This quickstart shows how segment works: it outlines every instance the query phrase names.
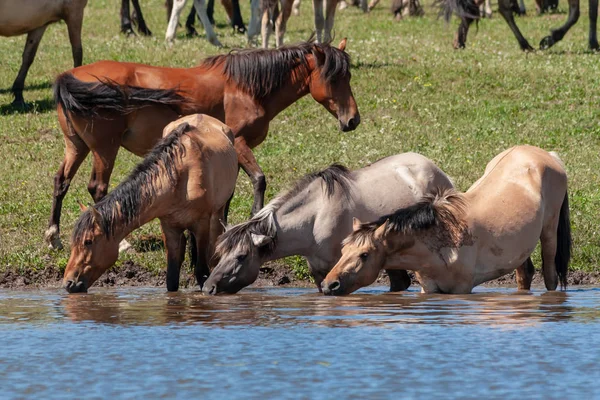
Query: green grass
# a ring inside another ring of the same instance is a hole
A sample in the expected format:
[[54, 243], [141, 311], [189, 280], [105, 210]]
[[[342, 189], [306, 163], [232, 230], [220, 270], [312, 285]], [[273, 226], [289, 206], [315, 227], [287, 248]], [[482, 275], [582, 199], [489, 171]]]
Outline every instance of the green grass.
[[[587, 8], [581, 19], [564, 40], [549, 51], [524, 55], [498, 12], [492, 20], [483, 20], [469, 35], [466, 51], [454, 51], [451, 46], [457, 22], [446, 25], [428, 8], [426, 17], [394, 22], [385, 3], [366, 16], [354, 8], [338, 13], [335, 28], [337, 38], [347, 37], [352, 60], [353, 88], [363, 120], [358, 130], [340, 134], [335, 120], [308, 96], [289, 108], [272, 122], [268, 139], [254, 151], [268, 179], [268, 200], [303, 174], [339, 162], [356, 169], [387, 155], [416, 150], [437, 162], [463, 191], [482, 174], [486, 163], [495, 155], [512, 145], [528, 143], [559, 152], [566, 164], [570, 178], [571, 211], [574, 236], [574, 254], [572, 268], [598, 271], [600, 256], [598, 228], [600, 205], [598, 161], [600, 149], [600, 92], [599, 55], [587, 53]], [[26, 82], [25, 100], [33, 103], [33, 112], [17, 113], [7, 106], [13, 99], [8, 91], [19, 68], [24, 37], [0, 39], [2, 66], [0, 78], [0, 268], [39, 268], [49, 264], [65, 267], [68, 251], [48, 251], [42, 240], [50, 211], [53, 177], [63, 157], [63, 141], [51, 99], [51, 83], [57, 74], [73, 66], [64, 23], [49, 27]], [[187, 67], [219, 51], [202, 39], [186, 39], [181, 28], [175, 45], [170, 49], [164, 42], [166, 19], [162, 0], [145, 1], [146, 20], [155, 37], [128, 38], [119, 34], [119, 11], [113, 1], [95, 0], [88, 5], [84, 22], [84, 63], [105, 59]], [[79, 211], [77, 201], [90, 202], [86, 187], [91, 168], [88, 159], [73, 181], [63, 205], [62, 238], [66, 244]], [[533, 45], [567, 18], [565, 14], [541, 17], [531, 16], [516, 19], [523, 32]], [[302, 16], [290, 18], [286, 40], [289, 44], [309, 37], [313, 25], [310, 1], [302, 2]], [[252, 198], [250, 180], [241, 175], [229, 218], [233, 222], [243, 221], [249, 213]], [[244, 46], [246, 39], [225, 26], [224, 10], [217, 6], [217, 32], [222, 43], [230, 48]], [[164, 252], [160, 250], [121, 255], [120, 262], [128, 258], [156, 270], [165, 267]], [[140, 160], [122, 150], [110, 185], [113, 189]], [[157, 221], [133, 233], [134, 239], [160, 233]], [[293, 257], [288, 264], [301, 273], [305, 263]], [[248, 1], [241, 1], [246, 21], [249, 14]], [[535, 8], [528, 2], [530, 12]]]

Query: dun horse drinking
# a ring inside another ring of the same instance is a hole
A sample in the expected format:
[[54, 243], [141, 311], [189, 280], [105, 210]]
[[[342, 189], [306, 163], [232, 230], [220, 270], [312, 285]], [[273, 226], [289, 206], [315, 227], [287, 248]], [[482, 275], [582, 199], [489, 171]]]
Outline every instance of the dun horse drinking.
[[29, 69], [34, 59], [42, 37], [48, 25], [63, 19], [67, 26], [69, 38], [71, 44], [74, 66], [78, 67], [82, 64], [83, 54], [81, 39], [81, 34], [84, 10], [88, 0], [24, 0], [18, 2], [14, 0], [0, 0], [0, 36], [15, 36], [27, 34], [22, 63], [20, 69], [12, 87], [12, 91], [15, 98], [12, 105], [23, 108], [25, 104], [23, 96], [24, 83]]
[[365, 224], [355, 221], [353, 232], [345, 239], [341, 258], [323, 282], [324, 294], [343, 295], [373, 283], [382, 267], [414, 270], [425, 293], [470, 293], [475, 286], [509, 273], [516, 269], [518, 288], [529, 291], [535, 268], [529, 258], [539, 240], [541, 241], [542, 267], [545, 285], [548, 290], [555, 290], [559, 281], [562, 288], [566, 287], [571, 244], [566, 172], [560, 159], [555, 155], [533, 146], [517, 146], [497, 155], [487, 166], [484, 174], [464, 195], [452, 190], [441, 190], [434, 196], [426, 196], [420, 203], [397, 211], [374, 222]]
[[60, 247], [59, 226], [62, 201], [77, 170], [90, 151], [94, 155], [93, 170], [88, 189], [95, 201], [102, 199], [106, 194], [111, 173], [120, 145], [138, 156], [146, 154], [161, 137], [163, 127], [183, 114], [202, 113], [208, 114], [226, 123], [234, 132], [239, 164], [250, 177], [254, 187], [253, 214], [263, 207], [266, 180], [251, 150], [266, 138], [270, 121], [280, 112], [308, 93], [338, 119], [342, 131], [352, 131], [360, 122], [360, 115], [350, 87], [350, 64], [343, 39], [339, 49], [326, 44], [305, 43], [273, 50], [245, 50], [209, 58], [195, 68], [164, 68], [138, 64], [104, 61], [84, 66], [61, 74], [54, 85], [60, 125], [63, 131], [66, 146], [65, 157], [55, 177], [54, 186], [54, 198], [48, 229], [45, 236], [51, 247]]
[[[357, 216], [369, 220], [375, 219], [399, 208], [414, 204], [423, 196], [434, 191], [436, 187], [447, 189], [452, 188], [452, 182], [432, 161], [416, 153], [406, 153], [385, 158], [367, 167], [352, 172], [337, 164], [323, 171], [309, 175], [297, 182], [293, 189], [277, 197], [250, 220], [227, 229], [219, 239], [216, 256], [219, 261], [205, 285], [205, 291], [213, 295], [219, 292], [234, 293], [254, 282], [258, 275], [260, 266], [265, 262], [293, 255], [301, 255], [307, 258], [310, 271], [319, 289], [321, 282], [341, 255], [341, 242], [352, 230], [352, 217]], [[406, 271], [390, 270], [391, 291], [405, 290], [411, 283]]]
[[222, 231], [221, 219], [227, 201], [234, 191], [237, 172], [237, 158], [233, 146], [234, 134], [226, 125], [211, 117], [204, 115], [190, 115], [168, 125], [164, 131], [166, 136], [136, 168], [127, 179], [106, 197], [86, 210], [76, 223], [71, 240], [71, 253], [64, 275], [64, 285], [70, 293], [86, 291], [117, 260], [119, 244], [130, 232], [155, 218], [160, 219], [167, 256], [167, 290], [172, 291], [178, 290], [180, 267], [184, 258], [186, 243], [184, 231], [189, 230], [192, 236], [192, 263], [198, 283], [201, 287], [209, 271], [208, 262], [212, 256], [216, 239]]

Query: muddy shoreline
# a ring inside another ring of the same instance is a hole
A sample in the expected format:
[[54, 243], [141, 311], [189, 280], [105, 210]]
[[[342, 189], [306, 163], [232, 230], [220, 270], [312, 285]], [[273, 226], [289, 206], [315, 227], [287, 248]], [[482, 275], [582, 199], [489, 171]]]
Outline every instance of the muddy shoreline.
[[[165, 287], [166, 271], [162, 271], [156, 274], [142, 266], [126, 260], [121, 266], [113, 268], [103, 275], [99, 281], [94, 284], [95, 287]], [[0, 272], [0, 289], [47, 288], [60, 288], [63, 272], [59, 267], [52, 265], [47, 265], [44, 269], [20, 271], [10, 269]], [[307, 279], [298, 279], [292, 269], [281, 263], [274, 262], [265, 264], [261, 269], [259, 276], [253, 287], [314, 287], [314, 284]], [[570, 271], [568, 280], [569, 286], [586, 285], [600, 285], [600, 272]], [[514, 273], [483, 284], [487, 287], [510, 286], [516, 286]], [[180, 288], [190, 288], [195, 286], [195, 279], [191, 271], [182, 271], [180, 282]], [[390, 285], [387, 277], [384, 272], [377, 280], [377, 285], [384, 286]], [[543, 278], [538, 270], [533, 281], [533, 286], [543, 286]], [[413, 277], [413, 286], [419, 283]]]

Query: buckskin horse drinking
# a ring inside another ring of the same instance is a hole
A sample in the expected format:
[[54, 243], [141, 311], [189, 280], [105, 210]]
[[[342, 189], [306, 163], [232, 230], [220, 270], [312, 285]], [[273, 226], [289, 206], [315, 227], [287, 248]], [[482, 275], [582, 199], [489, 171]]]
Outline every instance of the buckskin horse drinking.
[[360, 115], [350, 87], [350, 64], [348, 54], [344, 52], [346, 41], [342, 40], [338, 49], [329, 45], [306, 42], [298, 45], [269, 50], [244, 50], [209, 58], [194, 68], [163, 68], [139, 64], [103, 61], [77, 68], [62, 74], [57, 78], [54, 89], [59, 119], [66, 145], [65, 157], [55, 177], [53, 202], [49, 224], [45, 237], [51, 247], [60, 247], [59, 226], [62, 201], [77, 170], [90, 151], [93, 155], [93, 168], [88, 190], [96, 202], [106, 195], [110, 177], [120, 145], [138, 156], [146, 154], [161, 137], [163, 127], [183, 114], [205, 113], [225, 122], [234, 132], [239, 165], [249, 176], [254, 188], [253, 214], [263, 207], [266, 184], [265, 177], [251, 150], [266, 138], [270, 122], [278, 113], [309, 93], [332, 114], [337, 117], [342, 131], [353, 131], [360, 122]]
[[178, 289], [180, 267], [184, 258], [186, 243], [184, 231], [189, 230], [191, 234], [192, 262], [198, 284], [202, 285], [205, 278], [209, 273], [208, 263], [213, 253], [217, 237], [222, 231], [221, 219], [227, 202], [234, 190], [237, 174], [237, 159], [233, 144], [234, 137], [232, 131], [220, 121], [205, 115], [190, 115], [168, 125], [164, 131], [166, 136], [133, 171], [127, 179], [99, 202], [85, 210], [75, 225], [71, 241], [71, 253], [64, 275], [64, 286], [70, 293], [86, 291], [118, 258], [119, 244], [123, 238], [135, 229], [156, 218], [160, 219], [167, 256], [167, 290], [173, 291]]
[[540, 239], [544, 282], [547, 290], [555, 290], [560, 280], [561, 288], [566, 287], [571, 244], [566, 172], [560, 159], [555, 155], [533, 146], [516, 146], [496, 156], [487, 166], [484, 174], [466, 193], [461, 194], [452, 189], [444, 190], [433, 196], [426, 196], [420, 203], [397, 211], [374, 222], [363, 224], [356, 220], [353, 232], [345, 239], [341, 258], [323, 282], [324, 294], [343, 295], [373, 283], [382, 267], [414, 270], [425, 293], [470, 293], [475, 286], [516, 270], [518, 289], [529, 290], [535, 269], [529, 258]]
[[[302, 179], [289, 191], [278, 196], [249, 221], [231, 227], [219, 238], [215, 257], [218, 261], [204, 287], [205, 293], [216, 294], [220, 292], [233, 293], [254, 282], [258, 275], [260, 266], [265, 262], [293, 255], [301, 255], [307, 258], [310, 271], [319, 289], [321, 282], [340, 257], [342, 240], [352, 231], [352, 217], [357, 216], [364, 219], [372, 220], [401, 208], [414, 204], [423, 196], [437, 188], [449, 189], [453, 187], [449, 178], [430, 159], [415, 153], [406, 153], [387, 157], [359, 170], [350, 171], [339, 165], [332, 166], [320, 172], [311, 174]], [[406, 271], [389, 269], [391, 291], [405, 290], [411, 283]]]

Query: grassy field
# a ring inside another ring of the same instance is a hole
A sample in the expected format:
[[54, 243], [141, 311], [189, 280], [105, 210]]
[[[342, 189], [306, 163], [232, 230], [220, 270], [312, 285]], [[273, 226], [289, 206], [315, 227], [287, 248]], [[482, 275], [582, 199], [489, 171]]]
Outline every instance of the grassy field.
[[[337, 38], [348, 37], [348, 51], [352, 57], [353, 88], [363, 120], [356, 132], [340, 133], [335, 120], [308, 95], [276, 118], [264, 143], [256, 149], [256, 156], [268, 179], [268, 200], [300, 176], [338, 161], [355, 169], [388, 155], [413, 150], [432, 159], [454, 178], [458, 187], [464, 191], [481, 175], [487, 162], [496, 154], [513, 145], [528, 143], [559, 152], [569, 172], [574, 244], [573, 269], [598, 270], [600, 258], [598, 226], [600, 207], [598, 160], [600, 149], [600, 92], [599, 55], [587, 52], [587, 7], [582, 11], [582, 18], [562, 42], [549, 51], [523, 54], [509, 29], [497, 12], [492, 20], [483, 20], [471, 33], [465, 51], [454, 51], [451, 46], [457, 22], [445, 25], [430, 8], [425, 17], [393, 22], [386, 2], [367, 16], [355, 8], [338, 13], [335, 28]], [[32, 103], [32, 111], [20, 114], [8, 106], [12, 99], [9, 89], [18, 70], [25, 37], [0, 38], [2, 61], [0, 80], [0, 268], [40, 268], [50, 264], [65, 267], [69, 250], [48, 251], [42, 239], [49, 215], [54, 175], [63, 157], [63, 142], [51, 96], [51, 85], [55, 75], [73, 66], [64, 23], [49, 27], [26, 82], [25, 100]], [[186, 39], [182, 28], [172, 49], [164, 44], [166, 21], [163, 0], [144, 0], [146, 19], [154, 38], [120, 36], [118, 12], [115, 1], [95, 0], [88, 3], [83, 27], [84, 63], [107, 59], [171, 66], [191, 67], [205, 57], [220, 52], [202, 38]], [[86, 161], [73, 181], [63, 205], [62, 238], [65, 245], [80, 211], [76, 201], [90, 202], [86, 187], [90, 173], [90, 160]], [[529, 1], [530, 16], [516, 19], [532, 46], [567, 18], [564, 13], [537, 18]], [[309, 38], [313, 27], [311, 3], [303, 1], [300, 18], [292, 16], [288, 24], [287, 43]], [[229, 220], [236, 223], [247, 218], [251, 204], [251, 184], [241, 173]], [[218, 5], [216, 14], [218, 39], [229, 48], [245, 46], [245, 39], [226, 26], [223, 9]], [[164, 252], [159, 250], [121, 255], [119, 263], [129, 259], [153, 269], [165, 268]], [[140, 159], [122, 150], [110, 185], [114, 188]], [[141, 243], [140, 238], [160, 233], [157, 221], [133, 233], [133, 243]], [[305, 266], [297, 257], [286, 261], [300, 270]], [[245, 20], [249, 20], [249, 4], [241, 1]]]

